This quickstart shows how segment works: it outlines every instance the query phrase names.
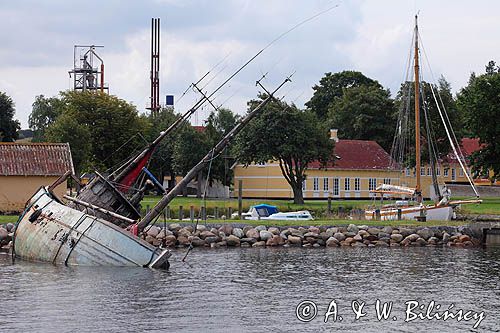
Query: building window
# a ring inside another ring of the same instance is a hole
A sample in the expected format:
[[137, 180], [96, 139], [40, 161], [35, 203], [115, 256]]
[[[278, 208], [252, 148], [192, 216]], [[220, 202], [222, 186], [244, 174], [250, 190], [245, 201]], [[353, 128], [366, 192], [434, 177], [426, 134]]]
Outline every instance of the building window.
[[260, 167], [265, 167], [266, 165], [266, 163], [264, 162], [261, 162], [257, 163], [257, 166]]
[[460, 177], [464, 177], [464, 172], [462, 168], [460, 168], [459, 171], [459, 175]]
[[339, 178], [334, 178], [333, 181], [333, 194], [334, 196], [338, 196], [339, 194]]
[[411, 171], [410, 168], [406, 168], [406, 176], [410, 176], [411, 175]]
[[314, 177], [313, 180], [313, 190], [317, 192], [318, 190], [319, 192], [319, 179], [318, 177]]
[[369, 178], [369, 191], [372, 191], [376, 189], [376, 178]]
[[324, 179], [323, 177], [323, 190], [324, 192], [328, 192], [329, 190], [329, 179], [325, 177]]
[[456, 170], [457, 169], [453, 168], [451, 170], [451, 179], [452, 181], [456, 180]]
[[441, 172], [439, 171], [441, 171], [439, 167], [436, 169], [436, 175], [439, 176], [440, 176]]
[[355, 178], [354, 181], [354, 190], [356, 191], [360, 191], [360, 178]]
[[449, 170], [450, 169], [446, 168], [444, 170], [444, 177], [448, 177], [448, 174]]
[[421, 167], [420, 171], [420, 175], [423, 176], [425, 176], [425, 168], [423, 168]]
[[344, 183], [344, 190], [346, 191], [350, 191], [350, 178], [345, 178]]
[[431, 176], [431, 168], [429, 167], [427, 167], [427, 176]]
[[302, 183], [302, 190], [305, 191], [306, 189], [306, 180], [304, 179]]
[[391, 183], [391, 179], [389, 178], [384, 178], [383, 183], [386, 184], [390, 185]]

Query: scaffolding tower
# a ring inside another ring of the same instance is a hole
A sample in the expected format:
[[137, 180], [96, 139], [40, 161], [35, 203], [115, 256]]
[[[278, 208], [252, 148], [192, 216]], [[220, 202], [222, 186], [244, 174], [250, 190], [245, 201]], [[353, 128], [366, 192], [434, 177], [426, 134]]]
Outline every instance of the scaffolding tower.
[[[76, 91], [94, 91], [109, 92], [109, 87], [104, 82], [104, 64], [103, 60], [96, 52], [96, 48], [101, 48], [104, 46], [88, 45], [90, 46], [82, 45], [74, 45], [74, 68], [69, 73], [70, 77], [73, 77], [73, 89]], [[96, 66], [99, 64], [100, 62], [100, 66]]]

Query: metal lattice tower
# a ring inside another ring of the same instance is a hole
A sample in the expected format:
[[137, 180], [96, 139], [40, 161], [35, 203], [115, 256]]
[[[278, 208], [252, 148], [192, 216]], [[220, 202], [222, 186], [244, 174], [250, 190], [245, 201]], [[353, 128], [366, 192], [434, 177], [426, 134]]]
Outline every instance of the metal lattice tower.
[[[101, 48], [104, 46], [89, 45], [91, 46], [79, 45], [74, 45], [74, 68], [69, 73], [70, 77], [73, 77], [73, 89], [76, 91], [88, 91], [86, 90], [94, 91], [109, 92], [109, 87], [104, 82], [104, 63], [102, 58], [95, 51], [96, 48]], [[99, 68], [97, 65], [100, 63]]]

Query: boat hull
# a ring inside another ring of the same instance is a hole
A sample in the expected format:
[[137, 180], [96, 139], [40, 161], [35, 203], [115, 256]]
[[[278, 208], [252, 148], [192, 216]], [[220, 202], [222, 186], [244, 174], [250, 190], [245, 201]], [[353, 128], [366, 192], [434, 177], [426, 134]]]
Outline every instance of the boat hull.
[[[414, 220], [422, 214], [426, 217], [426, 220], [450, 221], [454, 214], [454, 208], [451, 206], [429, 206], [421, 207], [415, 206], [417, 207], [408, 207], [396, 208], [380, 209], [380, 220]], [[365, 219], [370, 220], [376, 220], [376, 210], [365, 210]], [[401, 218], [399, 218], [398, 213], [399, 208], [401, 211]]]
[[47, 262], [59, 265], [106, 266], [134, 266], [158, 268], [167, 268], [170, 251], [156, 248], [137, 237], [118, 227], [112, 223], [69, 207], [59, 202], [44, 188], [41, 188], [29, 201], [17, 224], [14, 236], [14, 254], [16, 258], [38, 262]]

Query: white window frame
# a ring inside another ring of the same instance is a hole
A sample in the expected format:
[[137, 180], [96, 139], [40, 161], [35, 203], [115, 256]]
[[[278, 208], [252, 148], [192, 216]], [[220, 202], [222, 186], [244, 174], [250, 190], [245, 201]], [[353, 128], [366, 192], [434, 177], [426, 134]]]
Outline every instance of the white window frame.
[[449, 168], [445, 168], [444, 171], [444, 177], [448, 177], [449, 172]]
[[421, 176], [425, 176], [425, 169], [426, 168], [422, 167], [421, 166], [420, 173]]
[[350, 178], [348, 177], [347, 176], [344, 180], [344, 191], [346, 191], [346, 192], [350, 191]]
[[411, 172], [410, 168], [406, 168], [406, 176], [411, 176]]
[[453, 168], [451, 170], [451, 180], [454, 181], [457, 179], [456, 174], [456, 170], [457, 169]]
[[384, 178], [383, 183], [389, 185], [391, 184], [391, 178]]
[[440, 167], [437, 167], [436, 170], [436, 175], [439, 176], [441, 175], [441, 171]]
[[317, 177], [313, 177], [313, 191], [315, 192], [319, 192], [319, 178]]
[[360, 183], [360, 178], [354, 178], [354, 191], [359, 192], [361, 188]]
[[376, 189], [377, 185], [377, 179], [375, 178], [369, 178], [369, 191], [372, 191]]
[[333, 195], [335, 196], [339, 196], [340, 192], [340, 179], [338, 178], [333, 178]]
[[464, 172], [462, 168], [459, 168], [459, 177], [464, 177]]
[[328, 192], [329, 190], [329, 178], [325, 177], [323, 179], [323, 190], [324, 192]]
[[302, 183], [302, 190], [305, 191], [306, 189], [306, 179], [304, 179]]
[[431, 176], [431, 168], [429, 167], [427, 167], [427, 176]]

